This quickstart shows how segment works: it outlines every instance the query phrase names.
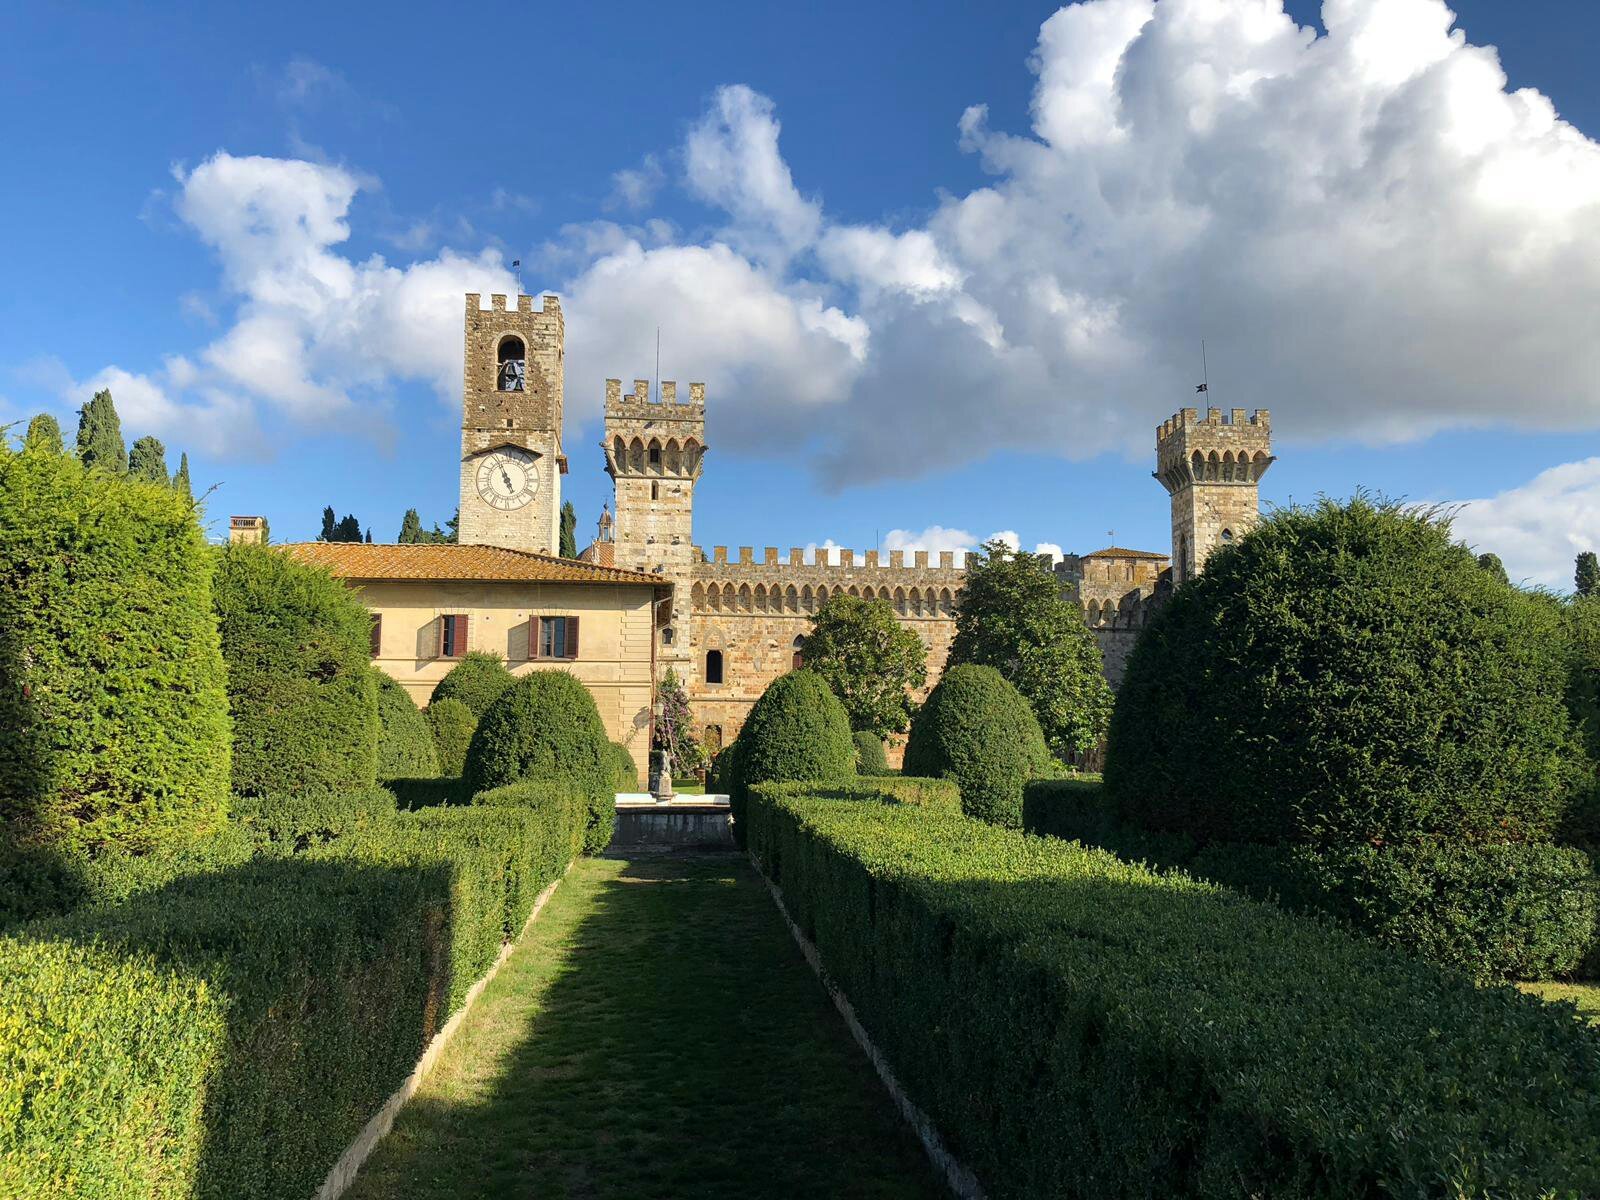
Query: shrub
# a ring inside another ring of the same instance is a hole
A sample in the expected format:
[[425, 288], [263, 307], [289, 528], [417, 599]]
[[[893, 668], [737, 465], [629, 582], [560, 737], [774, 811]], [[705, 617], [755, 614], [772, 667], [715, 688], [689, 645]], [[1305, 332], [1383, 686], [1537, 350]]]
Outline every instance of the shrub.
[[1022, 790], [1027, 780], [1051, 770], [1052, 764], [1040, 727], [1027, 700], [992, 667], [961, 665], [947, 670], [914, 719], [905, 754], [903, 771], [912, 775], [955, 778], [961, 791], [963, 809], [968, 815], [999, 824], [1017, 826], [1021, 822]]
[[373, 787], [358, 792], [288, 797], [241, 797], [236, 799], [233, 817], [255, 846], [264, 853], [282, 855], [299, 853], [355, 833], [381, 827], [392, 821], [397, 811], [395, 794], [384, 787]]
[[1600, 884], [1585, 856], [1571, 849], [1545, 845], [1403, 845], [1389, 848], [1273, 846], [1251, 843], [1200, 843], [1188, 835], [1147, 831], [1120, 821], [1099, 784], [1061, 780], [1032, 782], [1025, 791], [1024, 829], [1105, 848], [1127, 861], [1178, 868], [1291, 909], [1327, 914], [1391, 947], [1484, 979], [1542, 979], [1574, 971], [1591, 942], [1600, 905]]
[[385, 672], [375, 669], [373, 673], [377, 688], [377, 706], [379, 725], [376, 775], [381, 779], [395, 777], [422, 778], [439, 774], [440, 766], [436, 749], [433, 729], [401, 684]]
[[433, 735], [440, 774], [458, 776], [463, 772], [467, 750], [477, 723], [477, 716], [466, 703], [458, 699], [447, 697], [430, 703], [424, 714]]
[[739, 760], [741, 751], [739, 740], [730, 743], [715, 757], [707, 778], [707, 793], [718, 793], [731, 795], [738, 790], [740, 782]]
[[497, 698], [515, 679], [497, 653], [482, 651], [469, 651], [436, 685], [430, 699], [430, 705], [446, 699], [453, 699], [464, 703], [479, 720]]
[[885, 775], [889, 773], [883, 740], [871, 731], [855, 731], [852, 736], [856, 752], [856, 772], [861, 775]]
[[440, 776], [419, 779], [399, 778], [383, 780], [383, 787], [393, 794], [398, 810], [411, 811], [423, 808], [469, 804], [473, 798], [460, 776]]
[[1346, 1197], [1404, 1195], [1600, 1195], [1600, 1037], [1564, 1010], [1504, 987], [1491, 988], [1180, 873], [1158, 875], [1095, 850], [926, 810], [778, 794], [755, 787], [750, 803], [749, 844], [903, 1086], [990, 1196]]
[[1105, 780], [1126, 816], [1149, 828], [1187, 831], [1202, 839], [1347, 845], [1449, 840], [1475, 843], [1546, 840], [1557, 825], [1571, 789], [1578, 754], [1563, 700], [1566, 672], [1556, 604], [1506, 587], [1480, 568], [1470, 551], [1451, 541], [1447, 523], [1430, 514], [1361, 499], [1279, 511], [1208, 561], [1205, 573], [1184, 584], [1144, 630], [1130, 657], [1111, 726]]
[[230, 749], [225, 675], [211, 603], [213, 561], [190, 504], [170, 489], [86, 469], [75, 459], [37, 447], [14, 453], [0, 441], [0, 841], [74, 855], [122, 850], [140, 854], [204, 839], [221, 828], [226, 818]]
[[958, 787], [953, 780], [897, 776], [867, 777], [828, 783], [820, 783], [805, 781], [761, 785], [762, 794], [771, 797], [794, 796], [831, 799], [866, 801], [931, 809], [940, 809], [959, 816], [961, 812], [961, 800]]
[[376, 778], [378, 726], [374, 674], [369, 665], [370, 615], [352, 593], [323, 569], [299, 562], [278, 550], [239, 543], [223, 551], [215, 592], [234, 723], [233, 789], [237, 795], [258, 796], [337, 793], [371, 788]]
[[608, 785], [614, 793], [636, 792], [640, 785], [638, 768], [630, 752], [625, 745], [618, 742], [609, 742], [606, 754], [609, 778]]
[[608, 738], [591, 693], [572, 674], [559, 671], [537, 671], [515, 680], [484, 713], [470, 743], [465, 770], [466, 786], [474, 793], [525, 780], [557, 780], [569, 782], [584, 794], [590, 807], [584, 846], [591, 853], [608, 845], [614, 824], [614, 793], [609, 789]]
[[823, 677], [806, 670], [796, 670], [774, 680], [754, 704], [741, 729], [737, 742], [736, 774], [730, 789], [730, 812], [736, 839], [743, 845], [742, 823], [747, 789], [757, 783], [802, 780], [830, 781], [848, 779], [854, 775], [855, 751], [846, 710]]

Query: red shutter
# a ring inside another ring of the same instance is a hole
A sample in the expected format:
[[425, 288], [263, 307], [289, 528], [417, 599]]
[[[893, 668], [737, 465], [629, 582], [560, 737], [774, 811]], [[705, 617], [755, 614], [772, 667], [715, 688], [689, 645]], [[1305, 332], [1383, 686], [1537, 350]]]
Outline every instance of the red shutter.
[[380, 614], [374, 613], [369, 615], [371, 620], [370, 641], [370, 656], [375, 659], [380, 656], [381, 648], [381, 640], [382, 618]]
[[534, 616], [529, 619], [529, 646], [527, 658], [532, 659], [537, 659], [541, 657], [541, 618]]
[[575, 616], [568, 616], [566, 621], [565, 658], [574, 659], [578, 658], [579, 640], [579, 619]]
[[439, 617], [437, 621], [437, 632], [435, 658], [444, 657], [447, 624], [449, 617]]
[[459, 615], [456, 619], [458, 623], [456, 643], [454, 649], [456, 657], [465, 657], [469, 644], [469, 617], [465, 615]]

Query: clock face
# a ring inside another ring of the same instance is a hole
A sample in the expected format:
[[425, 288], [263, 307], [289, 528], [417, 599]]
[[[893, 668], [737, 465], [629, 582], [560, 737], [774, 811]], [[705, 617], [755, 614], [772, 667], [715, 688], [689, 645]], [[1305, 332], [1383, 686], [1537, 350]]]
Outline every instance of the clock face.
[[484, 502], [498, 509], [507, 510], [520, 508], [532, 500], [537, 493], [540, 482], [539, 471], [532, 454], [525, 450], [514, 447], [503, 447], [487, 455], [479, 462], [476, 474], [477, 489]]

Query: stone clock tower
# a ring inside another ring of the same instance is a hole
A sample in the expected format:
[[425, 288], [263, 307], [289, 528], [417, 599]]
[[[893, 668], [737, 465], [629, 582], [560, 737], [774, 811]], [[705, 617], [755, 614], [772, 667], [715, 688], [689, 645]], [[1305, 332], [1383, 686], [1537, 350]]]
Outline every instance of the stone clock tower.
[[491, 308], [481, 309], [480, 294], [466, 294], [459, 541], [464, 544], [490, 545], [553, 554], [558, 553], [561, 477], [568, 467], [562, 449], [564, 320], [558, 298], [546, 295], [536, 312], [531, 296], [517, 296], [514, 310], [508, 309], [506, 295], [491, 295]]

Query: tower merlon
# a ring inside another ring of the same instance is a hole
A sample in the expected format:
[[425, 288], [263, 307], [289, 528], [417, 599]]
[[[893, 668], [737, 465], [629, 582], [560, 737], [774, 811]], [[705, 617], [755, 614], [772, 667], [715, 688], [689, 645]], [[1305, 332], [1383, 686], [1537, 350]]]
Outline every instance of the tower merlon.
[[605, 384], [605, 412], [607, 416], [623, 418], [628, 417], [653, 420], [666, 419], [704, 421], [705, 384], [696, 382], [689, 384], [689, 399], [679, 398], [677, 381], [663, 379], [659, 385], [660, 393], [659, 400], [650, 396], [650, 380], [634, 380], [632, 389], [624, 394], [621, 379], [606, 379]]
[[518, 293], [514, 305], [507, 304], [510, 299], [507, 294], [494, 293], [489, 296], [490, 306], [486, 309], [482, 306], [482, 293], [465, 293], [465, 309], [469, 316], [484, 312], [501, 313], [511, 311], [529, 315], [561, 316], [561, 309], [559, 298], [552, 294], [544, 294], [541, 298], [541, 306], [538, 310], [533, 307], [534, 296]]

